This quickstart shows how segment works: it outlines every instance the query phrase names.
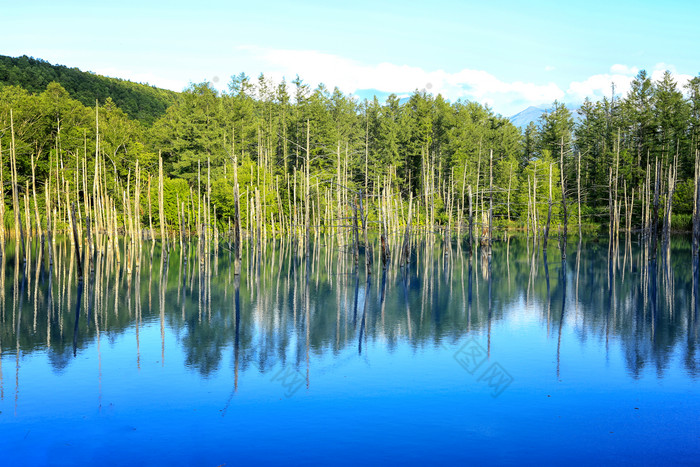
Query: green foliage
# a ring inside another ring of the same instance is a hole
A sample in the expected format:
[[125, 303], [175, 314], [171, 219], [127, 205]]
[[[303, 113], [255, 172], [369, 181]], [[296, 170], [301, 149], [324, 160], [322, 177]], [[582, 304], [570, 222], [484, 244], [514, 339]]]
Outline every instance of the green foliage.
[[545, 151], [549, 151], [552, 154], [559, 155], [560, 151], [564, 151], [566, 154], [570, 153], [573, 140], [574, 121], [569, 110], [561, 103], [554, 101], [552, 109], [544, 113], [540, 118], [540, 126], [538, 132], [538, 146], [540, 155]]
[[[163, 181], [164, 191], [163, 198], [164, 210], [166, 221], [169, 226], [178, 226], [178, 201], [180, 206], [185, 202], [185, 215], [195, 221], [197, 214], [197, 201], [195, 192], [194, 207], [193, 209], [190, 204], [190, 190], [187, 182], [181, 179], [172, 179], [165, 177]], [[157, 183], [151, 185], [150, 198], [144, 195], [141, 206], [142, 222], [147, 226], [149, 211], [149, 201], [151, 204], [151, 210], [153, 217], [153, 223], [154, 227], [160, 227], [159, 204], [158, 190]]]
[[[311, 206], [315, 225], [334, 225], [333, 219], [324, 219], [326, 212], [337, 212], [338, 193], [367, 192], [372, 198], [390, 181], [399, 208], [406, 212], [408, 196], [413, 195], [415, 224], [426, 224], [432, 206], [438, 225], [457, 220], [448, 218], [451, 198], [453, 218], [460, 207], [466, 217], [470, 187], [479, 223], [492, 198], [495, 218], [503, 224], [524, 226], [528, 217], [528, 203], [536, 186], [536, 214], [540, 227], [547, 221], [551, 167], [552, 225], [563, 223], [562, 172], [565, 184], [570, 224], [579, 222], [577, 209], [579, 160], [583, 224], [596, 225], [608, 223], [611, 192], [621, 204], [635, 192], [635, 216], [639, 213], [640, 192], [648, 180], [654, 185], [656, 161], [663, 172], [660, 179], [661, 199], [667, 196], [668, 168], [678, 159], [677, 185], [673, 200], [674, 226], [688, 225], [685, 219], [693, 210], [695, 153], [700, 149], [700, 77], [689, 81], [685, 98], [668, 72], [656, 83], [643, 71], [636, 76], [627, 95], [582, 104], [578, 124], [564, 105], [555, 101], [551, 109], [522, 132], [486, 106], [466, 101], [448, 102], [444, 98], [417, 91], [403, 100], [392, 94], [385, 100], [362, 101], [321, 85], [313, 90], [298, 77], [288, 85], [286, 81], [277, 84], [263, 75], [254, 80], [243, 74], [232, 77], [228, 92], [221, 94], [208, 82], [193, 84], [180, 94], [85, 73], [25, 57], [0, 57], [0, 140], [3, 152], [3, 179], [7, 190], [9, 181], [10, 111], [13, 117], [19, 184], [31, 180], [33, 158], [39, 193], [48, 179], [75, 192], [82, 190], [83, 176], [91, 188], [96, 159], [103, 162], [101, 182], [109, 195], [120, 201], [128, 179], [133, 186], [137, 161], [142, 175], [142, 188], [151, 179], [150, 200], [156, 226], [158, 222], [158, 154], [163, 155], [165, 208], [168, 224], [177, 224], [177, 200], [187, 203], [187, 216], [194, 217], [198, 190], [203, 197], [209, 190], [220, 221], [233, 217], [233, 166], [237, 164], [240, 189], [240, 210], [243, 223], [247, 223], [249, 204], [259, 190], [265, 225], [292, 217], [295, 208]], [[308, 162], [310, 179], [309, 196], [305, 195], [304, 178]], [[148, 199], [144, 197], [141, 213], [147, 221]], [[641, 222], [635, 217], [633, 229]]]
[[218, 179], [212, 183], [212, 201], [217, 207], [217, 214], [220, 219], [227, 221], [235, 218], [235, 202], [233, 184], [231, 180], [223, 179]]
[[225, 158], [225, 149], [223, 145], [223, 137], [221, 103], [216, 90], [208, 83], [192, 84], [183, 92], [182, 99], [168, 109], [166, 116], [155, 124], [151, 131], [152, 139], [158, 149], [162, 150], [164, 160], [171, 175], [182, 178], [193, 184], [199, 174], [206, 171], [208, 161], [216, 167], [222, 165]]
[[677, 231], [686, 231], [684, 232], [692, 231], [692, 214], [672, 214], [671, 219], [671, 229]]
[[694, 197], [694, 179], [689, 179], [678, 183], [674, 192], [673, 203], [673, 213], [692, 215], [694, 203], [693, 197]]
[[18, 86], [32, 93], [42, 93], [53, 82], [59, 83], [71, 97], [86, 106], [94, 106], [96, 101], [103, 105], [109, 97], [131, 118], [148, 125], [164, 114], [167, 108], [177, 101], [177, 93], [147, 85], [119, 79], [106, 77], [59, 65], [52, 65], [44, 60], [23, 56], [15, 58], [0, 55], [0, 85]]

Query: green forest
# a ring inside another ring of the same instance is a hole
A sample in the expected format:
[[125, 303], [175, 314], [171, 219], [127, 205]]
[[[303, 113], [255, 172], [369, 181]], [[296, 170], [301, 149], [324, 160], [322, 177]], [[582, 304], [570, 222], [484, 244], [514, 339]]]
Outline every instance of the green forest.
[[[386, 101], [357, 99], [321, 85], [313, 89], [300, 78], [278, 83], [264, 77], [232, 76], [227, 92], [219, 92], [208, 82], [193, 84], [180, 93], [95, 75], [33, 59], [0, 57], [0, 135], [5, 225], [11, 229], [18, 209], [33, 229], [45, 224], [46, 202], [57, 212], [56, 225], [67, 219], [66, 197], [85, 204], [84, 215], [109, 198], [123, 230], [133, 217], [140, 225], [161, 227], [159, 208], [164, 212], [164, 231], [193, 230], [194, 219], [213, 219], [212, 228], [225, 231], [235, 213], [235, 186], [238, 182], [242, 230], [263, 229], [266, 233], [303, 232], [303, 224], [327, 230], [342, 226], [358, 199], [364, 202], [370, 229], [379, 222], [395, 227], [406, 222], [411, 204], [413, 225], [429, 229], [463, 229], [470, 218], [482, 229], [491, 221], [495, 227], [541, 232], [551, 212], [552, 228], [586, 229], [639, 231], [657, 223], [667, 230], [692, 230], [697, 160], [700, 146], [700, 76], [681, 89], [668, 71], [656, 82], [643, 70], [636, 76], [627, 95], [582, 104], [577, 121], [564, 104], [555, 101], [541, 118], [522, 130], [486, 106], [471, 101], [452, 101], [417, 90], [409, 97], [389, 96]], [[101, 202], [88, 199], [99, 190]]]
[[72, 98], [87, 106], [94, 106], [96, 101], [103, 105], [107, 98], [111, 98], [130, 118], [149, 124], [164, 114], [168, 107], [174, 103], [177, 98], [177, 93], [167, 90], [119, 79], [106, 77], [59, 65], [52, 65], [46, 61], [25, 56], [15, 58], [0, 55], [0, 84], [17, 86], [33, 93], [41, 93], [53, 82], [59, 83], [69, 93]]

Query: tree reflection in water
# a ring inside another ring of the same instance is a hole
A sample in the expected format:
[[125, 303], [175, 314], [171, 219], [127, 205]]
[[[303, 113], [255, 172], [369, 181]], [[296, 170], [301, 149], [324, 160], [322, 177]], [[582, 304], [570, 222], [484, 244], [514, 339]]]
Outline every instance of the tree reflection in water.
[[[166, 332], [173, 332], [186, 355], [185, 364], [205, 377], [220, 370], [223, 356], [232, 351], [235, 392], [239, 385], [239, 374], [252, 366], [265, 373], [277, 365], [292, 366], [309, 380], [311, 358], [353, 347], [361, 354], [367, 352], [367, 343], [382, 341], [390, 353], [403, 341], [415, 349], [458, 340], [470, 333], [485, 331], [489, 353], [493, 323], [506, 321], [523, 312], [536, 317], [548, 335], [556, 333], [556, 374], [560, 373], [563, 330], [569, 326], [581, 342], [597, 338], [607, 346], [613, 338], [622, 344], [628, 373], [637, 379], [645, 367], [652, 367], [662, 379], [676, 352], [681, 354], [685, 372], [697, 378], [699, 261], [691, 258], [689, 240], [680, 237], [652, 263], [643, 244], [628, 240], [619, 249], [594, 240], [568, 245], [568, 256], [576, 261], [562, 260], [558, 247], [545, 251], [520, 236], [495, 242], [491, 255], [469, 250], [456, 242], [446, 245], [429, 237], [414, 242], [412, 260], [407, 267], [398, 263], [401, 254], [394, 254], [386, 271], [375, 257], [375, 281], [355, 266], [350, 254], [332, 237], [318, 237], [308, 258], [292, 241], [274, 240], [259, 247], [251, 244], [243, 256], [244, 266], [241, 276], [234, 275], [232, 257], [227, 251], [201, 259], [196, 245], [175, 246], [164, 262], [158, 244], [136, 251], [130, 247], [120, 261], [109, 252], [93, 257], [83, 290], [77, 283], [76, 263], [69, 242], [57, 243], [53, 266], [39, 244], [32, 245], [31, 261], [24, 265], [13, 242], [8, 244], [0, 268], [0, 329], [1, 365], [14, 353], [19, 381], [20, 355], [44, 350], [55, 373], [65, 370], [75, 355], [106, 338], [113, 341], [120, 334], [134, 335], [134, 364], [140, 366], [141, 328], [152, 321], [160, 324], [161, 366], [167, 361]], [[0, 397], [7, 382], [0, 365]]]

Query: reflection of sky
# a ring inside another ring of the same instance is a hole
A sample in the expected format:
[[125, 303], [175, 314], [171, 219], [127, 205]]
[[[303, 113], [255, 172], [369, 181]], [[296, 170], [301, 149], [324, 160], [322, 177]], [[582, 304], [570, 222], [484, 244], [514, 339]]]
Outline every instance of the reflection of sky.
[[[137, 329], [132, 317], [124, 326], [108, 320], [114, 314], [112, 294], [98, 339], [92, 320], [86, 323], [76, 357], [72, 357], [73, 304], [64, 307], [63, 337], [68, 361], [58, 372], [47, 356], [61, 347], [61, 335], [54, 335], [51, 351], [43, 344], [46, 328], [33, 334], [31, 318], [21, 335], [36, 342], [16, 353], [12, 328], [3, 327], [2, 358], [3, 398], [0, 402], [0, 446], [18, 462], [35, 465], [71, 460], [78, 463], [229, 464], [261, 458], [275, 462], [397, 463], [458, 462], [502, 463], [544, 460], [594, 461], [693, 462], [699, 453], [700, 386], [684, 361], [697, 336], [687, 334], [689, 303], [678, 303], [671, 321], [661, 287], [653, 342], [646, 309], [633, 308], [640, 274], [627, 274], [624, 283], [616, 282], [617, 305], [608, 311], [607, 271], [597, 269], [607, 258], [583, 256], [580, 270], [601, 276], [580, 281], [579, 300], [575, 301], [575, 249], [569, 255], [563, 324], [559, 266], [552, 252], [549, 267], [551, 299], [547, 297], [543, 267], [531, 281], [529, 261], [517, 258], [525, 248], [514, 242], [511, 246], [510, 281], [497, 243], [492, 265], [492, 309], [489, 321], [488, 283], [478, 262], [473, 270], [472, 307], [462, 301], [461, 257], [455, 256], [451, 280], [445, 279], [441, 255], [425, 278], [423, 262], [415, 266], [408, 291], [408, 313], [400, 276], [389, 276], [383, 314], [380, 299], [381, 275], [373, 275], [366, 301], [364, 274], [359, 281], [355, 314], [355, 276], [322, 276], [310, 279], [308, 336], [301, 266], [294, 291], [294, 275], [287, 268], [265, 267], [258, 282], [242, 278], [239, 343], [236, 347], [232, 287], [222, 264], [220, 274], [213, 276], [211, 318], [205, 307], [200, 322], [197, 290], [186, 295], [185, 322], [177, 305], [178, 269], [171, 264], [161, 336], [159, 285], [152, 284], [152, 305], [147, 307], [149, 269], [142, 270], [141, 289], [143, 319]], [[488, 360], [472, 375], [455, 360], [454, 355], [470, 341], [489, 352]], [[481, 377], [495, 363], [510, 374], [512, 381], [498, 397]], [[275, 376], [285, 367], [302, 382], [291, 394]], [[690, 290], [688, 268], [675, 267], [676, 290]], [[12, 323], [12, 292], [5, 294], [5, 326]], [[638, 348], [642, 364], [631, 372], [629, 350]], [[464, 267], [464, 297], [468, 297], [468, 267]], [[23, 313], [32, 318], [33, 304], [25, 301]], [[46, 312], [38, 311], [38, 324], [46, 321]]]

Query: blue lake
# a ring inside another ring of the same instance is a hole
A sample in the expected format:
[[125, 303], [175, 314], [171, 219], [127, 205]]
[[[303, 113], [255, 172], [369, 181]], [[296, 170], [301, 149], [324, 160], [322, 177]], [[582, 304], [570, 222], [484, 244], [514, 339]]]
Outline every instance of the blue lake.
[[82, 286], [78, 285], [76, 265], [69, 242], [57, 245], [52, 267], [38, 244], [31, 247], [31, 259], [25, 266], [11, 243], [7, 245], [0, 272], [0, 463], [4, 465], [187, 465], [290, 464], [565, 463], [696, 464], [700, 456], [700, 334], [698, 330], [698, 265], [693, 262], [688, 239], [679, 238], [651, 264], [636, 238], [612, 248], [604, 241], [569, 242], [566, 262], [553, 241], [545, 257], [541, 248], [519, 237], [496, 241], [491, 257], [434, 239], [416, 241], [409, 268], [402, 268], [395, 257], [385, 273], [376, 260], [369, 278], [362, 261], [357, 271], [347, 248], [331, 237], [317, 240], [308, 259], [298, 244], [279, 240], [244, 249], [242, 275], [236, 279], [227, 248], [201, 262], [196, 244], [174, 249], [164, 262], [159, 244], [121, 250], [120, 261], [109, 251], [94, 258]]

